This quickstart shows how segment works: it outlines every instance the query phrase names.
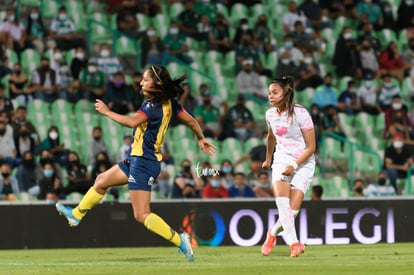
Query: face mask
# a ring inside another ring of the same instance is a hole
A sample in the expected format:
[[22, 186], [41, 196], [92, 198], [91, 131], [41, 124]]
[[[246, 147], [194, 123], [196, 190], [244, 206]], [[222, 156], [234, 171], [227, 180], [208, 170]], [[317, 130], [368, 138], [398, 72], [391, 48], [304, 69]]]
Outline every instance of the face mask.
[[95, 66], [88, 66], [88, 71], [91, 73], [95, 73], [97, 71], [97, 67]]
[[31, 12], [30, 17], [32, 20], [37, 20], [39, 18], [39, 14], [37, 13], [32, 13]]
[[400, 110], [402, 107], [402, 103], [393, 103], [392, 106], [393, 109], [396, 110]]
[[231, 173], [232, 171], [232, 167], [228, 166], [224, 167], [222, 169], [223, 172], [227, 174], [227, 173]]
[[368, 87], [373, 87], [373, 82], [371, 81], [365, 81], [365, 86]]
[[386, 13], [390, 13], [392, 10], [392, 8], [390, 6], [386, 6], [385, 8], [384, 6], [384, 10]]
[[114, 83], [115, 87], [119, 88], [123, 86], [124, 83], [123, 80], [115, 80]]
[[96, 141], [100, 141], [101, 140], [101, 136], [95, 136], [92, 138]]
[[414, 2], [413, 0], [406, 0], [405, 2], [407, 6], [412, 6]]
[[384, 186], [386, 183], [386, 179], [385, 178], [381, 178], [378, 180], [378, 184], [381, 186]]
[[353, 39], [351, 38], [353, 37], [352, 33], [348, 32], [346, 33], [344, 33], [343, 36], [345, 40]]
[[24, 167], [34, 167], [34, 165], [35, 163], [33, 159], [24, 159], [23, 158], [22, 163]]
[[55, 131], [53, 131], [49, 133], [49, 138], [53, 140], [56, 140], [58, 137], [58, 133]]
[[357, 89], [355, 88], [350, 88], [349, 91], [351, 93], [356, 93], [357, 91]]
[[5, 134], [6, 130], [7, 129], [0, 129], [0, 136], [3, 136]]
[[305, 57], [304, 59], [304, 63], [307, 64], [312, 64], [312, 60], [313, 62], [312, 58], [308, 57]]
[[67, 18], [67, 14], [66, 13], [62, 13], [58, 15], [58, 19], [62, 21], [66, 19]]
[[372, 0], [366, 0], [364, 1], [368, 4], [371, 4], [372, 2]]
[[281, 59], [281, 63], [285, 65], [288, 65], [290, 63], [290, 59]]
[[179, 28], [171, 28], [169, 32], [170, 32], [171, 35], [177, 35], [179, 30], [177, 29]]
[[9, 15], [11, 16], [7, 16], [7, 20], [10, 22], [13, 22], [15, 20], [15, 16], [13, 15]]
[[69, 72], [69, 68], [66, 66], [62, 66], [64, 67], [60, 67], [60, 69], [59, 69], [61, 73], [65, 74]]
[[1, 173], [3, 177], [4, 178], [8, 178], [10, 175], [10, 173], [6, 173], [8, 172], [4, 173]]
[[50, 170], [46, 169], [46, 171], [45, 169], [43, 173], [44, 175], [44, 176], [48, 178], [52, 177], [53, 173], [53, 170]]
[[75, 52], [75, 57], [82, 60], [82, 58], [83, 60], [85, 56], [83, 52], [77, 52], [76, 54]]
[[385, 88], [392, 88], [393, 87], [393, 83], [385, 83], [383, 84]]
[[293, 43], [294, 42], [288, 41], [284, 43], [284, 46], [289, 49], [293, 47]]
[[49, 64], [45, 64], [41, 66], [41, 69], [44, 71], [48, 71], [50, 68]]
[[210, 105], [211, 101], [212, 100], [203, 100], [203, 105]]
[[20, 75], [21, 74], [21, 70], [16, 70], [13, 72], [17, 75]]
[[22, 137], [28, 137], [30, 135], [29, 131], [21, 131], [20, 134]]
[[100, 51], [100, 55], [103, 57], [108, 57], [110, 55], [110, 51], [108, 49], [104, 49]]
[[189, 173], [191, 170], [191, 166], [187, 165], [183, 166], [183, 171], [187, 173]]
[[363, 192], [363, 191], [362, 187], [358, 187], [354, 189], [356, 194], [357, 192], [359, 194]]
[[215, 188], [219, 187], [220, 185], [220, 181], [218, 180], [211, 180], [211, 182], [210, 182], [212, 187]]
[[241, 27], [242, 30], [245, 31], [249, 29], [247, 28], [249, 28], [247, 24], [242, 24]]
[[148, 30], [147, 32], [147, 36], [151, 37], [155, 35], [155, 31], [153, 30]]
[[403, 141], [399, 140], [396, 141], [395, 142], [394, 140], [393, 145], [395, 149], [399, 149], [403, 147]]

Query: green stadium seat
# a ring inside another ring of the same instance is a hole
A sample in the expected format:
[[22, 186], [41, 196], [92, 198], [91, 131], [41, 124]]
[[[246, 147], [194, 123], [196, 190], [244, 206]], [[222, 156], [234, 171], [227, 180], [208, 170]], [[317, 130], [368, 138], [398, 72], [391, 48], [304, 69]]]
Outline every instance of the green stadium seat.
[[41, 2], [41, 0], [20, 0], [19, 3], [20, 5], [24, 6], [35, 7], [39, 7]]
[[6, 55], [9, 61], [9, 64], [8, 64], [10, 68], [12, 68], [14, 64], [18, 63], [18, 58], [17, 54], [14, 50], [10, 49], [7, 49], [6, 51]]
[[28, 75], [29, 75], [40, 66], [40, 60], [41, 58], [39, 52], [33, 49], [28, 48], [21, 53], [21, 63], [23, 71]]
[[385, 47], [391, 42], [397, 42], [398, 45], [398, 42], [397, 35], [393, 30], [389, 29], [384, 29], [378, 32], [378, 38], [381, 42], [381, 44]]
[[178, 16], [181, 12], [185, 10], [185, 7], [183, 3], [179, 2], [175, 2], [168, 6], [168, 15], [170, 19], [176, 21], [178, 20]]
[[60, 6], [57, 1], [49, 0], [51, 1], [42, 1], [42, 8], [41, 13], [43, 18], [51, 18], [56, 17], [58, 10], [58, 9]]
[[163, 14], [158, 14], [151, 18], [152, 25], [155, 26], [156, 26], [156, 28], [159, 33], [160, 38], [163, 39], [165, 35], [166, 35], [170, 25], [170, 21], [169, 17], [168, 17]]
[[151, 24], [151, 19], [147, 16], [141, 13], [137, 13], [136, 17], [139, 23], [141, 29], [147, 29]]
[[248, 19], [249, 17], [249, 11], [247, 6], [240, 3], [236, 3], [231, 7], [230, 12], [230, 17], [228, 17], [232, 23], [236, 26], [240, 25], [239, 24], [240, 19], [244, 18]]
[[66, 6], [70, 17], [74, 22], [77, 31], [81, 32], [85, 32], [87, 29], [87, 22], [86, 18], [87, 18], [86, 12], [82, 2], [80, 1], [68, 1]]
[[35, 100], [30, 101], [27, 106], [27, 113], [30, 120], [34, 125], [36, 128], [41, 139], [46, 138], [48, 129], [51, 125], [50, 112], [49, 114], [50, 105], [41, 100], [37, 99], [33, 99]]
[[252, 148], [253, 148], [260, 145], [264, 144], [262, 139], [255, 137], [251, 137], [253, 138], [250, 138], [245, 141], [244, 140], [243, 149], [244, 154], [246, 154], [250, 152]]
[[377, 157], [377, 156], [370, 153], [364, 152], [358, 150], [354, 152], [354, 161], [356, 171], [358, 171], [365, 174], [372, 174], [376, 175], [380, 172], [382, 164], [382, 159]]
[[136, 56], [137, 54], [137, 47], [134, 41], [134, 40], [131, 39], [125, 36], [122, 36], [117, 39], [116, 46], [117, 55], [124, 56]]

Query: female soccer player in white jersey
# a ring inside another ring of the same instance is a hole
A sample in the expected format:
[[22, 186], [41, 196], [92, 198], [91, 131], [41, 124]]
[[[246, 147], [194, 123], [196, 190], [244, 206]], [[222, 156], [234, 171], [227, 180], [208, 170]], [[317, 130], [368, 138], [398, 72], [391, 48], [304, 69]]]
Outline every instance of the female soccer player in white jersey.
[[[266, 161], [263, 163], [262, 167], [267, 169], [272, 168], [272, 181], [274, 190], [276, 205], [278, 209], [279, 218], [275, 224], [267, 234], [267, 238], [261, 249], [262, 254], [266, 256], [270, 254], [275, 243], [277, 234], [284, 230], [284, 239], [290, 247], [291, 252], [290, 257], [297, 257], [304, 252], [305, 248], [298, 240], [296, 232], [294, 220], [300, 209], [305, 193], [309, 186], [314, 175], [315, 163], [314, 154], [316, 145], [314, 127], [310, 114], [303, 106], [295, 104], [294, 99], [295, 83], [291, 77], [283, 77], [278, 79], [273, 80], [268, 89], [268, 97], [271, 107], [266, 113], [266, 121], [268, 126], [267, 147]], [[272, 155], [274, 152], [273, 164], [271, 164]]]

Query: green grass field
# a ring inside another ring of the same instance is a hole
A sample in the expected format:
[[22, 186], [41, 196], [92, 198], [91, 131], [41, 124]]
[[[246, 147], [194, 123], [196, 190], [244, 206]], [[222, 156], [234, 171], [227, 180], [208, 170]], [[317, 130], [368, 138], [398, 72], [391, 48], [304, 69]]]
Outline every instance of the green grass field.
[[143, 274], [254, 274], [379, 274], [414, 274], [414, 243], [405, 243], [401, 244], [347, 245], [335, 246], [331, 245], [315, 246], [308, 246], [306, 252], [298, 258], [290, 259], [288, 246], [277, 246], [269, 257], [265, 257], [260, 254], [260, 247], [199, 247], [194, 249], [196, 258], [194, 263], [187, 262], [183, 255], [177, 253], [177, 249], [173, 247], [141, 248], [68, 249], [32, 250], [0, 250], [0, 274]]

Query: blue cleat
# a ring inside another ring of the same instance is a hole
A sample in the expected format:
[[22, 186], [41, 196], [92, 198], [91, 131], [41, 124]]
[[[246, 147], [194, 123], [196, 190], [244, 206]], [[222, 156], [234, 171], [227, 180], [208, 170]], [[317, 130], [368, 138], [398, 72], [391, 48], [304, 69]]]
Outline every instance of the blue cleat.
[[56, 208], [60, 215], [62, 215], [68, 220], [68, 224], [72, 227], [78, 226], [81, 220], [76, 218], [72, 215], [72, 208], [64, 205], [61, 203], [56, 203]]
[[194, 257], [192, 247], [190, 242], [190, 238], [189, 234], [185, 233], [181, 233], [180, 235], [181, 243], [178, 249], [178, 252], [180, 252], [184, 254], [188, 261], [192, 262], [194, 261]]

